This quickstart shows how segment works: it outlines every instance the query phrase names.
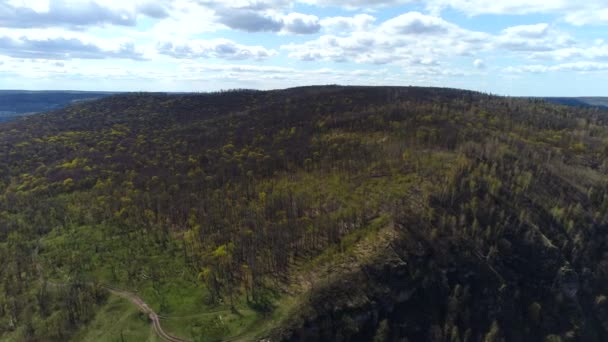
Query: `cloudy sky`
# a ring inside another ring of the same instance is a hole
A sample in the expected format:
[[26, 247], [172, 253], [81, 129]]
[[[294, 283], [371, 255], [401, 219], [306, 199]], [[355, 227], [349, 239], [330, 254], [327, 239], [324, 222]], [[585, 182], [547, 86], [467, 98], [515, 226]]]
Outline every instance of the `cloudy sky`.
[[608, 95], [608, 0], [594, 0], [297, 0], [0, 0], [0, 89], [57, 89], [155, 91], [204, 91], [235, 88], [267, 89], [316, 84], [408, 85], [457, 87], [507, 95], [554, 95], [558, 96]]

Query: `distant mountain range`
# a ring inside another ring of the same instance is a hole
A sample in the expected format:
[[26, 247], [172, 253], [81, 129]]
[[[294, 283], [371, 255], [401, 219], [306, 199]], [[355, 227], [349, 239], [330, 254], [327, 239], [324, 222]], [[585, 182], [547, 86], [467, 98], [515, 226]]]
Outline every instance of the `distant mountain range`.
[[31, 114], [59, 109], [63, 108], [75, 102], [98, 99], [111, 95], [116, 94], [111, 92], [92, 92], [70, 91], [33, 91], [11, 90], [0, 90], [0, 122], [9, 121], [21, 116]]
[[549, 97], [544, 99], [549, 102], [557, 104], [573, 106], [582, 107], [601, 107], [608, 108], [608, 97]]

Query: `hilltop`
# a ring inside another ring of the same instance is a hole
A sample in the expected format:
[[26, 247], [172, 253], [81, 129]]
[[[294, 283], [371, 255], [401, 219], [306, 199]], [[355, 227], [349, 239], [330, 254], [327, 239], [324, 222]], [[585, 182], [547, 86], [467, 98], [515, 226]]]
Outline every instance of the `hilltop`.
[[144, 300], [155, 326], [180, 339], [203, 341], [489, 341], [606, 341], [608, 335], [608, 111], [592, 107], [568, 107], [533, 99], [499, 97], [465, 90], [409, 87], [359, 87], [323, 86], [270, 91], [235, 91], [207, 94], [124, 94], [82, 103], [0, 125], [0, 261], [0, 340], [140, 341], [157, 339], [146, 316], [138, 312]]

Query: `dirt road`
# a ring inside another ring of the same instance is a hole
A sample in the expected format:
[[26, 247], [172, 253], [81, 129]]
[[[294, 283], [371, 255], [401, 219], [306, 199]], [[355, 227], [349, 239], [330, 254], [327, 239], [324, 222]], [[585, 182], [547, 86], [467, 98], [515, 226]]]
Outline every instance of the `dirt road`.
[[140, 311], [148, 315], [153, 325], [154, 330], [159, 337], [164, 340], [170, 342], [190, 342], [190, 341], [173, 336], [164, 331], [160, 323], [159, 317], [140, 297], [135, 294], [109, 286], [103, 284], [103, 287], [112, 293], [118, 296], [128, 300], [132, 303], [137, 306]]

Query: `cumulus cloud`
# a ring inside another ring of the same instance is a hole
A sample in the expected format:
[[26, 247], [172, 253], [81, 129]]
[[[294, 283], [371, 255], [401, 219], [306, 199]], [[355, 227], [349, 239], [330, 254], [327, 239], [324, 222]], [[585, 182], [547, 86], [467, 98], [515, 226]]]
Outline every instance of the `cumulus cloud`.
[[0, 27], [18, 28], [49, 27], [59, 27], [78, 28], [104, 25], [135, 26], [138, 14], [154, 18], [164, 18], [169, 15], [166, 7], [162, 2], [146, 1], [127, 2], [82, 0], [49, 0], [45, 2], [36, 1], [30, 2], [0, 1]]
[[103, 48], [93, 43], [85, 42], [75, 38], [64, 38], [60, 37], [54, 38], [39, 39], [23, 37], [19, 38], [14, 38], [6, 36], [0, 36], [0, 55], [16, 58], [28, 58], [58, 60], [81, 59], [97, 59], [116, 58], [121, 59], [144, 60], [143, 55], [137, 51], [133, 43], [123, 43], [112, 49]]
[[[373, 64], [393, 64], [406, 67], [417, 66], [424, 66], [428, 69], [456, 56], [480, 57], [482, 53], [501, 51], [525, 58], [533, 58], [537, 54], [544, 53], [549, 56], [558, 52], [564, 55], [568, 50], [572, 55], [583, 51], [571, 50], [576, 43], [570, 36], [545, 23], [509, 27], [496, 34], [467, 30], [440, 17], [416, 12], [409, 12], [397, 16], [375, 26], [367, 27], [352, 25], [355, 19], [336, 18], [328, 19], [321, 22], [332, 25], [350, 25], [354, 30], [346, 34], [335, 34], [331, 31], [317, 39], [302, 43], [285, 45], [281, 48], [289, 53], [290, 57], [304, 61], [316, 61], [349, 62]], [[481, 69], [484, 64], [482, 59], [475, 58], [474, 67]], [[604, 52], [602, 47], [598, 46], [594, 51], [595, 55], [602, 56]]]
[[224, 8], [215, 11], [219, 22], [229, 27], [230, 28], [250, 32], [270, 31], [275, 32], [282, 30], [283, 25], [282, 19], [278, 16], [249, 9], [240, 9]]
[[183, 67], [189, 72], [206, 72], [210, 71], [215, 72], [231, 72], [254, 73], [294, 73], [298, 71], [293, 68], [273, 66], [248, 65], [238, 64], [203, 64], [193, 63]]
[[564, 48], [558, 48], [554, 50], [534, 53], [530, 57], [533, 59], [554, 59], [560, 61], [576, 59], [593, 60], [601, 61], [604, 60], [608, 60], [608, 45], [601, 42], [600, 43], [592, 46], [581, 47], [575, 46]]
[[63, 26], [70, 26], [75, 27], [89, 25], [110, 24], [131, 26], [135, 24], [135, 15], [126, 11], [114, 11], [104, 7], [95, 2], [89, 2], [76, 5], [71, 5], [64, 1], [53, 1], [49, 3], [48, 11], [39, 12], [31, 8], [12, 6], [7, 3], [0, 3], [0, 26], [5, 27], [23, 28], [38, 27]]
[[526, 51], [528, 52], [549, 51], [570, 46], [574, 44], [574, 40], [568, 35], [553, 29], [546, 23], [531, 25], [523, 25], [506, 28], [501, 33], [496, 39], [496, 44], [498, 48], [515, 51]]
[[529, 25], [522, 25], [518, 26], [510, 27], [504, 30], [503, 29], [503, 34], [507, 36], [535, 39], [542, 38], [547, 36], [549, 32], [549, 25], [545, 23], [539, 23], [541, 24]]
[[416, 0], [352, 0], [348, 1], [334, 0], [303, 0], [299, 2], [301, 2], [321, 6], [331, 6], [342, 7], [352, 9], [362, 8], [383, 7], [393, 6], [419, 2]]
[[350, 33], [354, 31], [363, 31], [370, 30], [376, 20], [376, 18], [368, 14], [358, 14], [352, 17], [344, 17], [342, 16], [325, 18], [321, 20], [321, 25], [325, 30], [329, 32], [342, 34], [346, 34]]
[[284, 15], [273, 13], [259, 12], [246, 9], [244, 10], [226, 9], [216, 12], [219, 22], [233, 29], [249, 32], [281, 32], [297, 34], [312, 34], [320, 31], [320, 23], [318, 17], [310, 15], [306, 15], [298, 13], [292, 13]]
[[318, 17], [312, 15], [308, 15], [297, 13], [290, 13], [282, 18], [283, 26], [283, 30], [290, 33], [301, 34], [313, 34], [319, 32], [321, 25]]
[[505, 15], [546, 14], [554, 14], [558, 15], [567, 22], [574, 25], [601, 24], [608, 24], [608, 11], [605, 0], [570, 1], [560, 0], [511, 0], [507, 1], [485, 0], [430, 0], [426, 2], [427, 8], [435, 13], [439, 13], [442, 9], [449, 8], [455, 9], [469, 15], [479, 15], [486, 14]]
[[592, 8], [584, 8], [570, 12], [565, 15], [565, 20], [570, 23], [577, 26], [581, 26], [591, 24], [608, 24], [608, 9], [605, 3], [601, 7], [599, 6]]
[[383, 30], [391, 34], [406, 35], [411, 35], [426, 34], [430, 35], [439, 34], [444, 34], [457, 29], [455, 25], [449, 23], [441, 18], [422, 14], [418, 12], [409, 12], [391, 19], [382, 24]]
[[216, 22], [217, 18], [214, 13], [214, 10], [189, 0], [173, 0], [170, 5], [165, 4], [165, 7], [170, 9], [170, 16], [162, 20], [158, 20], [154, 25], [147, 33], [158, 39], [161, 38], [186, 37], [197, 35], [202, 33], [213, 32], [223, 28], [223, 25]]
[[317, 33], [321, 27], [319, 17], [295, 12], [285, 13], [280, 11], [288, 8], [289, 2], [279, 0], [271, 1], [256, 1], [256, 2], [247, 1], [225, 2], [216, 1], [202, 2], [204, 6], [214, 11], [215, 20], [220, 23], [232, 29], [250, 32], [277, 32], [295, 34], [310, 34]]
[[262, 60], [276, 55], [276, 51], [266, 49], [260, 46], [249, 46], [238, 44], [226, 39], [215, 39], [213, 40], [194, 40], [183, 43], [164, 42], [157, 44], [157, 49], [158, 53], [180, 59], [212, 58], [216, 58], [232, 60], [240, 60], [249, 59]]
[[153, 1], [138, 4], [136, 8], [138, 12], [151, 18], [159, 19], [163, 19], [169, 17], [169, 11], [167, 5], [161, 2]]
[[[127, 61], [89, 61], [93, 59], [146, 59], [148, 63], [135, 63], [142, 73], [170, 78], [173, 69], [166, 67], [168, 57], [178, 59], [180, 66], [194, 62], [204, 65], [211, 59], [234, 61], [262, 61], [281, 54], [296, 60], [288, 62], [299, 66], [298, 61], [321, 61], [366, 64], [358, 73], [338, 73], [320, 69], [303, 72], [279, 66], [233, 66], [219, 70], [204, 69], [204, 72], [237, 78], [289, 80], [304, 74], [325, 75], [343, 81], [367, 76], [371, 71], [365, 68], [388, 70], [378, 80], [385, 83], [396, 70], [409, 78], [424, 77], [428, 80], [482, 73], [487, 60], [492, 60], [492, 70], [507, 60], [513, 65], [509, 73], [603, 71], [608, 60], [608, 44], [602, 41], [591, 43], [578, 42], [566, 32], [573, 25], [608, 24], [608, 10], [604, 0], [573, 1], [561, 0], [517, 0], [507, 1], [485, 0], [364, 0], [343, 1], [331, 0], [0, 0], [0, 55], [16, 59], [49, 60], [54, 63], [38, 64], [39, 69], [52, 68], [54, 73], [67, 72], [86, 73], [84, 69], [72, 70], [74, 64], [134, 64]], [[535, 13], [547, 14], [552, 23], [533, 23], [510, 27], [491, 33], [467, 29], [445, 19], [440, 13], [448, 8], [469, 16], [484, 15], [521, 15]], [[277, 51], [263, 45], [272, 38], [271, 34], [286, 35], [313, 35], [310, 39], [299, 37]], [[404, 4], [413, 4], [421, 11], [403, 13], [387, 19], [374, 9]], [[238, 32], [229, 33], [232, 40], [221, 38], [229, 30], [268, 33], [257, 35], [262, 40], [251, 45], [239, 44]], [[343, 16], [322, 17], [322, 6], [354, 9]], [[572, 30], [576, 38], [584, 37], [579, 30]], [[14, 64], [4, 64], [3, 70], [12, 69]], [[309, 6], [297, 6], [303, 3], [318, 7], [313, 11]], [[115, 77], [132, 77], [122, 72]], [[150, 18], [142, 26], [141, 17]], [[137, 48], [129, 40], [138, 41]], [[286, 65], [282, 58], [276, 62]]]
[[451, 8], [472, 16], [486, 14], [502, 15], [549, 14], [554, 14], [558, 15], [567, 22], [574, 25], [601, 24], [608, 24], [608, 9], [604, 0], [569, 1], [565, 0], [511, 0], [507, 1], [485, 0], [429, 0], [425, 1], [417, 0], [353, 0], [349, 1], [333, 0], [231, 0], [223, 2], [240, 6], [250, 6], [254, 4], [259, 7], [263, 6], [267, 8], [284, 8], [299, 3], [304, 3], [324, 7], [338, 7], [350, 9], [365, 9], [378, 8], [411, 4], [424, 4], [431, 13], [438, 14], [444, 9]]
[[554, 65], [535, 65], [513, 66], [506, 68], [504, 71], [508, 73], [535, 73], [558, 72], [585, 72], [604, 71], [608, 71], [608, 63], [589, 62], [585, 61], [578, 62], [566, 63]]
[[286, 44], [281, 48], [287, 51], [292, 58], [307, 61], [323, 60], [337, 62], [353, 61], [358, 63], [420, 65], [437, 65], [438, 58], [457, 55], [467, 55], [484, 48], [490, 44], [492, 37], [486, 33], [465, 30], [438, 17], [426, 15], [418, 12], [410, 12], [388, 20], [371, 30], [362, 30], [353, 32], [346, 36], [339, 36], [330, 34], [321, 36], [317, 39], [300, 44]]

